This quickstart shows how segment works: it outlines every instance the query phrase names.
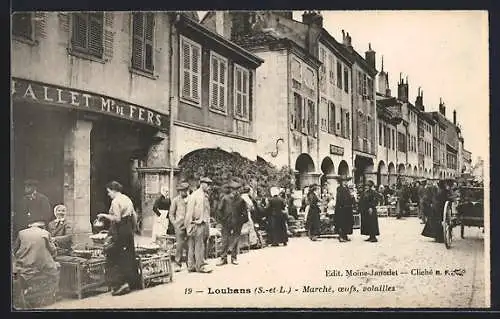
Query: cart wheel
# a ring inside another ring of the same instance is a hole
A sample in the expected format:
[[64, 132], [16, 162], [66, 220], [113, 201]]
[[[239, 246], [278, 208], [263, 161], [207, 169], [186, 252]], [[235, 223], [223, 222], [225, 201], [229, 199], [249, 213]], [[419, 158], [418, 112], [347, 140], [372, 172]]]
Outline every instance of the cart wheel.
[[464, 239], [464, 232], [465, 226], [463, 225], [461, 225], [461, 238]]
[[451, 204], [448, 200], [445, 204], [443, 214], [443, 219], [442, 223], [443, 227], [443, 235], [444, 243], [447, 249], [451, 249], [452, 237], [452, 233], [451, 216], [452, 214], [451, 209]]

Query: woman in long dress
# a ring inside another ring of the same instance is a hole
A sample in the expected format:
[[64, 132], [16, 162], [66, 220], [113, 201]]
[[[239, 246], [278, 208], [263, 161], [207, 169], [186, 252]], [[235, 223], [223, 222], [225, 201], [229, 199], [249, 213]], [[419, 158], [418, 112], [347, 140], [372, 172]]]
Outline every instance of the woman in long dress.
[[283, 199], [279, 196], [279, 189], [273, 186], [270, 191], [272, 198], [269, 200], [267, 208], [268, 209], [271, 223], [271, 242], [272, 246], [277, 246], [282, 243], [286, 246], [288, 241], [287, 224], [286, 216], [284, 213], [285, 207], [285, 203]]
[[359, 208], [361, 216], [361, 227], [360, 231], [361, 235], [366, 235], [370, 237], [364, 241], [372, 242], [376, 242], [379, 240], [375, 237], [379, 235], [379, 230], [378, 217], [376, 207], [378, 203], [382, 200], [381, 196], [373, 189], [374, 183], [370, 179], [366, 185], [365, 191], [362, 195], [359, 201]]
[[308, 205], [308, 210], [306, 220], [306, 229], [308, 230], [308, 234], [309, 238], [313, 241], [317, 241], [320, 234], [320, 209], [319, 204], [320, 200], [317, 194], [318, 189], [319, 189], [317, 185], [312, 185], [309, 190], [307, 197]]
[[450, 191], [446, 181], [442, 180], [438, 184], [439, 190], [436, 197], [434, 198], [432, 208], [433, 206], [432, 212], [427, 221], [422, 232], [422, 236], [433, 238], [438, 242], [443, 242], [444, 238], [442, 222], [443, 218], [443, 212], [446, 201], [450, 200]]
[[134, 241], [134, 234], [136, 227], [136, 213], [132, 202], [129, 197], [122, 193], [122, 185], [116, 181], [112, 181], [106, 185], [107, 194], [112, 200], [108, 214], [98, 214], [98, 218], [104, 218], [110, 221], [110, 226], [109, 233], [111, 242], [107, 249], [105, 249], [108, 281], [112, 291], [112, 295], [122, 295], [128, 293], [132, 289], [137, 287], [138, 281], [138, 273]]

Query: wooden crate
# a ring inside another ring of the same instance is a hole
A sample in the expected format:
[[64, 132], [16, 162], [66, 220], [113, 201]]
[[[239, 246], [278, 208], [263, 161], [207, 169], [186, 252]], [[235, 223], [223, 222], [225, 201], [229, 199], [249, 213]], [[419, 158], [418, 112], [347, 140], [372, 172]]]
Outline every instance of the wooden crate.
[[21, 278], [18, 274], [13, 274], [13, 283], [12, 298], [14, 309], [32, 309], [51, 305], [56, 302], [56, 298], [59, 288], [59, 281], [42, 276], [34, 277], [27, 282]]
[[86, 260], [81, 258], [68, 256], [68, 258], [56, 260], [61, 264], [60, 275], [60, 285], [59, 285], [61, 294], [68, 296], [77, 296], [80, 300], [85, 293], [92, 291], [101, 291], [99, 290], [109, 291], [106, 280], [106, 262], [104, 258], [99, 258]]
[[378, 206], [376, 207], [377, 211], [377, 215], [380, 217], [387, 217], [389, 212], [387, 211], [389, 211], [388, 206]]
[[147, 288], [159, 283], [173, 282], [173, 272], [171, 260], [171, 256], [168, 254], [159, 254], [155, 255], [147, 255], [138, 257], [139, 261], [140, 289]]
[[206, 248], [208, 258], [219, 258], [222, 252], [222, 240], [221, 236], [210, 236], [208, 242], [208, 244]]

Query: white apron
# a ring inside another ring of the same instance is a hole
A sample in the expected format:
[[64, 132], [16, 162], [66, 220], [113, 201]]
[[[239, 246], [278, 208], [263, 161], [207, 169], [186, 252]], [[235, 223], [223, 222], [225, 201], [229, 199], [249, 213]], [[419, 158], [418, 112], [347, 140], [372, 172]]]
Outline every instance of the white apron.
[[168, 214], [168, 210], [160, 210], [158, 211], [162, 214], [159, 216], [155, 215], [154, 218], [152, 234], [152, 241], [156, 241], [157, 237], [165, 236], [167, 233], [168, 228], [169, 224]]

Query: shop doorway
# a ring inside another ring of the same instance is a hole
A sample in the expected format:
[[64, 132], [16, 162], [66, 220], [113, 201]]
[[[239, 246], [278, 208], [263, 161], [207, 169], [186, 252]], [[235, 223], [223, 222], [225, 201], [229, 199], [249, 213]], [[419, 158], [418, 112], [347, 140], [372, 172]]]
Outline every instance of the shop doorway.
[[55, 204], [63, 203], [64, 197], [64, 140], [72, 124], [71, 114], [65, 110], [56, 110], [39, 105], [20, 103], [13, 103], [12, 113], [13, 129], [11, 139], [12, 143], [11, 166], [11, 175], [12, 209], [15, 211], [19, 210], [24, 194], [24, 180], [29, 179], [34, 179], [38, 181], [38, 191], [48, 197], [52, 208]]
[[136, 168], [142, 165], [147, 153], [151, 140], [152, 135], [157, 131], [154, 129], [126, 121], [112, 118], [103, 118], [97, 121], [94, 121], [91, 133], [91, 146], [90, 159], [91, 165], [90, 180], [91, 186], [90, 221], [93, 222], [99, 212], [108, 212], [111, 200], [107, 195], [105, 187], [108, 182], [113, 181], [117, 181], [123, 185], [123, 193], [130, 197], [133, 202], [137, 212], [140, 214], [141, 202], [141, 189], [140, 182], [137, 176]]

